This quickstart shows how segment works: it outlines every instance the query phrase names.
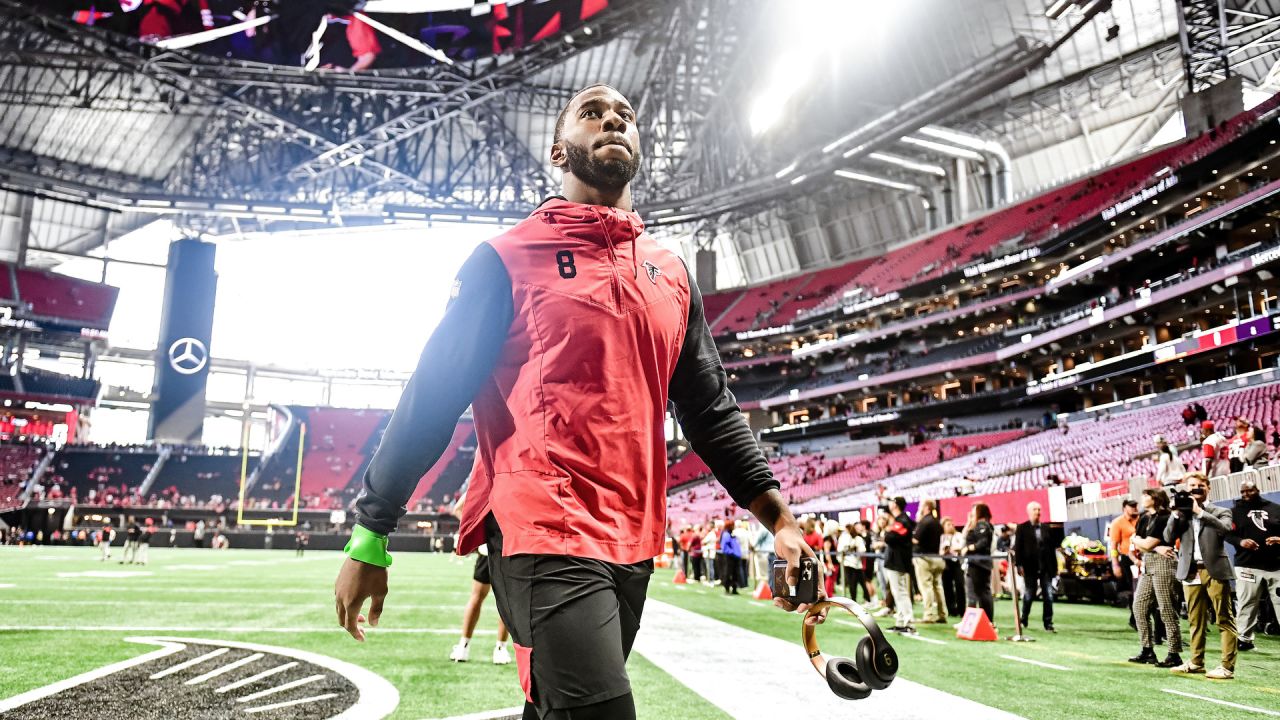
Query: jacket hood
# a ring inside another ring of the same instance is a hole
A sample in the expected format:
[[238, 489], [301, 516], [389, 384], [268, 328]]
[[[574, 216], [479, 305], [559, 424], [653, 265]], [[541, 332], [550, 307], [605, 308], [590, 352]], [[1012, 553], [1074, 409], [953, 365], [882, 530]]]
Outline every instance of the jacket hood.
[[531, 214], [553, 227], [560, 233], [568, 237], [603, 245], [608, 244], [617, 245], [621, 243], [634, 241], [646, 228], [638, 213], [613, 207], [574, 203], [557, 196], [548, 199]]

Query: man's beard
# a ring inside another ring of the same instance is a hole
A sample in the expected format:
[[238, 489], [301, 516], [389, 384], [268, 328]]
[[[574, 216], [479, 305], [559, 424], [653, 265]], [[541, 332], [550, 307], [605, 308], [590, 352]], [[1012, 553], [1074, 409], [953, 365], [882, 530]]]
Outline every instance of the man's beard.
[[632, 180], [639, 170], [641, 156], [638, 150], [633, 150], [629, 161], [623, 160], [598, 160], [585, 148], [566, 142], [567, 170], [588, 186], [603, 190], [621, 190]]

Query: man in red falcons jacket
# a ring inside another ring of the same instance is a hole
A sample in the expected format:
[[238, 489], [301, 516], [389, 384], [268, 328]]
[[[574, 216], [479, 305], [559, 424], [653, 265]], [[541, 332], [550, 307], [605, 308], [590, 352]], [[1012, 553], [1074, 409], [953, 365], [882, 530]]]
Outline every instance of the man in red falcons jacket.
[[[514, 640], [520, 680], [527, 699], [523, 717], [549, 720], [636, 717], [625, 663], [639, 625], [654, 558], [664, 550], [666, 472], [664, 420], [669, 400], [689, 440], [733, 498], [775, 534], [775, 551], [795, 583], [801, 555], [812, 555], [731, 393], [704, 315], [701, 295], [682, 260], [653, 241], [632, 206], [630, 182], [641, 164], [635, 110], [614, 88], [598, 84], [576, 93], [559, 116], [549, 159], [564, 172], [563, 196], [549, 199], [513, 229], [479, 246], [458, 273], [444, 319], [429, 340], [363, 481], [351, 543], [335, 587], [338, 620], [356, 640], [364, 640], [364, 602], [371, 599], [367, 623], [376, 626], [387, 591], [387, 541], [418, 481], [445, 450], [457, 419], [470, 403], [473, 409], [478, 447], [457, 552], [464, 555], [487, 542], [495, 599]], [[785, 610], [807, 611], [778, 600]]]

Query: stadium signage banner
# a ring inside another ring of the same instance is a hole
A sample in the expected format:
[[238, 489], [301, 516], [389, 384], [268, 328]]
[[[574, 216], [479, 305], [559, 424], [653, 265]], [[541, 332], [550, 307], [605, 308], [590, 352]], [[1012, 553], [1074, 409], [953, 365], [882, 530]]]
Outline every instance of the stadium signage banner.
[[1260, 317], [1237, 324], [1218, 327], [1165, 345], [1157, 349], [1155, 355], [1157, 362], [1162, 363], [1231, 345], [1240, 342], [1246, 342], [1274, 331], [1273, 317]]
[[152, 406], [148, 437], [155, 440], [175, 442], [201, 442], [210, 359], [210, 342], [216, 293], [217, 276], [214, 269], [215, 245], [195, 240], [185, 239], [171, 243], [168, 258], [160, 333], [155, 354], [155, 400]]
[[790, 332], [795, 329], [793, 325], [788, 324], [786, 325], [736, 333], [736, 339], [741, 340], [752, 339], [782, 333]]
[[896, 420], [901, 416], [896, 412], [889, 412], [887, 413], [882, 413], [866, 416], [854, 417], [847, 419], [847, 426], [852, 427], [867, 425], [871, 424]]
[[1131, 209], [1139, 204], [1152, 199], [1157, 195], [1174, 186], [1178, 181], [1176, 174], [1170, 174], [1155, 185], [1145, 189], [1109, 208], [1104, 209], [1101, 214], [1102, 220], [1111, 220], [1120, 214]]
[[1020, 252], [1004, 256], [997, 259], [964, 268], [963, 272], [966, 278], [971, 278], [987, 272], [1023, 262], [1038, 257], [1040, 253], [1040, 248], [1029, 248]]
[[1253, 254], [1250, 258], [1252, 266], [1255, 267], [1268, 263], [1280, 258], [1280, 246], [1279, 246]]
[[887, 294], [866, 300], [852, 305], [843, 307], [843, 313], [849, 314], [876, 307], [898, 300], [902, 296], [896, 291]]

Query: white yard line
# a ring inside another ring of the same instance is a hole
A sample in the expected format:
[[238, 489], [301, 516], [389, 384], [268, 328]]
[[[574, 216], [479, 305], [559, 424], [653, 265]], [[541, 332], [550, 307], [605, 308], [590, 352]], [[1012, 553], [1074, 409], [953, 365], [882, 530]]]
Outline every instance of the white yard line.
[[1166, 688], [1161, 688], [1162, 692], [1230, 707], [1269, 716], [1280, 717], [1280, 712], [1236, 703]]
[[[804, 715], [818, 717], [892, 717], [898, 720], [936, 720], [938, 707], [946, 707], [948, 720], [1016, 720], [1018, 716], [899, 677], [890, 687], [854, 704], [832, 694], [823, 677], [814, 671], [801, 644], [801, 620], [796, 617], [794, 642], [760, 634], [649, 598], [646, 603], [641, 630], [636, 639], [635, 650], [733, 718], [765, 718], [790, 717], [801, 707]], [[770, 658], [770, 670], [766, 673], [752, 671], [759, 658]], [[830, 651], [835, 651], [836, 638], [829, 638]], [[855, 642], [840, 643], [854, 648]], [[904, 670], [912, 673], [910, 664]]]
[[1072, 669], [1068, 667], [1010, 655], [1000, 655], [1001, 658], [1024, 663], [1049, 669], [1061, 671], [1071, 671]]

